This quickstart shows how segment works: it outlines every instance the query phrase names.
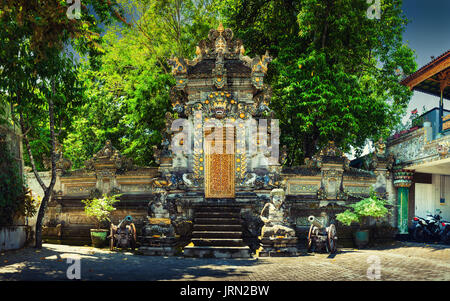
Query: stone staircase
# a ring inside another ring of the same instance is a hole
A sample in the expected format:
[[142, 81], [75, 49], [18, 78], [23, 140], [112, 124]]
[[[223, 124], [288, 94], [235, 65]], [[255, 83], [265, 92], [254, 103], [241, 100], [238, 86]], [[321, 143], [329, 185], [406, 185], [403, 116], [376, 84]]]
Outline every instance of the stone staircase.
[[210, 203], [197, 207], [195, 211], [193, 229], [191, 243], [194, 245], [189, 245], [184, 248], [184, 257], [228, 258], [250, 258], [250, 248], [243, 243], [242, 236], [242, 228], [240, 214], [240, 206], [216, 203]]

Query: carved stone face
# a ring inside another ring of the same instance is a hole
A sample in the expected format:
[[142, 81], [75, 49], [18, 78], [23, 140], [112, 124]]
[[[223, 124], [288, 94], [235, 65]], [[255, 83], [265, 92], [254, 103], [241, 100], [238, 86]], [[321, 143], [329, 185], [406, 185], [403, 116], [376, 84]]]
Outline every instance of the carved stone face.
[[210, 116], [219, 119], [226, 117], [228, 113], [232, 110], [233, 106], [236, 106], [237, 101], [233, 99], [231, 93], [225, 92], [212, 92], [203, 103], [209, 108], [210, 112]]
[[271, 201], [273, 205], [277, 208], [280, 208], [283, 203], [285, 198], [284, 193], [285, 192], [281, 189], [273, 189], [271, 195]]
[[225, 111], [226, 111], [225, 107], [221, 106], [216, 106], [218, 107], [215, 107], [213, 111], [214, 111], [214, 114], [215, 118], [220, 119], [222, 119], [225, 115]]

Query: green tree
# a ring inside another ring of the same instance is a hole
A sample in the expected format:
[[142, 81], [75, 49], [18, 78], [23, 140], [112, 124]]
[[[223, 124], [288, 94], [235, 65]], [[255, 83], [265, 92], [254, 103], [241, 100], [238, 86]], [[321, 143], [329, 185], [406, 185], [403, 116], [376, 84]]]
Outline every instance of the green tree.
[[[382, 1], [381, 20], [367, 18], [368, 6], [365, 1], [353, 0], [317, 0], [285, 1], [229, 0], [222, 11], [228, 23], [236, 27], [236, 33], [260, 53], [267, 47], [275, 58], [270, 67], [268, 79], [273, 89], [272, 107], [280, 121], [281, 143], [288, 145], [290, 164], [301, 164], [304, 158], [313, 156], [321, 146], [332, 140], [345, 151], [349, 151], [351, 146], [361, 150], [368, 139], [376, 140], [380, 137], [386, 137], [403, 115], [412, 94], [407, 88], [399, 84], [400, 74], [411, 74], [416, 68], [413, 51], [401, 40], [407, 21], [401, 10], [401, 1], [393, 0]], [[274, 15], [280, 20], [279, 25], [273, 25]], [[295, 29], [293, 15], [297, 23]]]
[[[2, 80], [0, 84], [1, 100], [15, 108], [14, 114], [19, 121], [23, 135], [23, 141], [36, 178], [45, 193], [38, 212], [36, 227], [36, 248], [42, 248], [42, 222], [47, 204], [52, 192], [56, 179], [56, 127], [63, 129], [72, 112], [78, 104], [80, 97], [80, 88], [76, 73], [73, 57], [64, 54], [64, 47], [70, 42], [86, 53], [97, 51], [95, 42], [98, 38], [98, 28], [94, 18], [85, 5], [80, 20], [69, 19], [66, 14], [68, 8], [66, 1], [56, 0], [1, 0], [0, 5], [0, 24], [2, 28], [0, 32], [0, 69]], [[51, 179], [49, 185], [45, 185], [38, 173], [38, 168], [34, 159], [32, 147], [37, 145], [49, 150], [51, 165]], [[95, 1], [89, 0], [84, 3], [92, 6], [101, 20], [107, 20], [109, 16], [120, 15], [116, 8], [116, 1]], [[30, 142], [34, 140], [34, 145]]]
[[0, 133], [0, 170], [3, 170], [0, 173], [0, 225], [12, 225], [14, 215], [19, 212], [24, 203], [24, 196], [25, 194], [22, 175], [20, 173], [20, 164], [12, 154], [5, 139], [7, 136]]
[[127, 19], [129, 26], [124, 26], [120, 23], [107, 26], [106, 33], [100, 46], [102, 55], [98, 57], [98, 70], [85, 63], [82, 74], [86, 89], [85, 97], [86, 102], [73, 122], [75, 128], [64, 141], [67, 156], [75, 163], [73, 167], [79, 167], [109, 140], [125, 155], [133, 159], [136, 164], [143, 165], [153, 164], [152, 146], [161, 144], [161, 131], [164, 127], [164, 115], [170, 108], [169, 93], [174, 81], [168, 61], [171, 56], [192, 57], [197, 42], [207, 36], [209, 30], [217, 21], [210, 1], [186, 0], [140, 1], [120, 1], [125, 14], [131, 18]]

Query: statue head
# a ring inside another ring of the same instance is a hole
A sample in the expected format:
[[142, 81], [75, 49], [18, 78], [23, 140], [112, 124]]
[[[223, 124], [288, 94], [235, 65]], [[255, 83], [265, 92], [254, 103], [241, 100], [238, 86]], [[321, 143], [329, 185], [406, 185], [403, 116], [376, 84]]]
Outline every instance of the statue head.
[[168, 214], [167, 207], [166, 209], [166, 204], [167, 192], [163, 191], [162, 191], [155, 194], [154, 193], [153, 199], [149, 204], [148, 210], [149, 216], [155, 217], [158, 218], [166, 217]]
[[276, 188], [278, 189], [273, 189], [270, 194], [271, 201], [273, 205], [277, 208], [280, 208], [284, 201], [285, 197], [285, 193], [283, 189], [282, 189]]

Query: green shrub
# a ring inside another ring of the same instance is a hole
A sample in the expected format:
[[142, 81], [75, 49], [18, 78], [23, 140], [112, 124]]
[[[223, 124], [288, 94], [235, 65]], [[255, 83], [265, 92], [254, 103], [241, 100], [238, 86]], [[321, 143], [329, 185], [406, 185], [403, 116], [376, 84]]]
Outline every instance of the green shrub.
[[109, 196], [104, 193], [102, 198], [98, 198], [83, 200], [82, 201], [85, 205], [85, 213], [90, 217], [94, 218], [96, 228], [99, 229], [102, 222], [110, 222], [110, 216], [112, 211], [116, 210], [113, 205], [120, 200], [116, 199], [121, 195], [117, 195]]
[[345, 225], [350, 226], [353, 222], [358, 223], [363, 227], [366, 223], [366, 218], [371, 217], [378, 219], [382, 218], [388, 214], [388, 210], [386, 206], [388, 202], [386, 200], [380, 199], [376, 196], [376, 193], [372, 192], [370, 197], [362, 200], [354, 204], [350, 205], [351, 209], [348, 209], [342, 213], [336, 215], [336, 219]]
[[5, 136], [0, 134], [0, 225], [11, 225], [15, 215], [24, 215], [23, 211], [25, 200], [25, 196], [24, 181], [20, 172], [19, 162], [13, 156], [9, 149], [8, 144], [5, 140]]

